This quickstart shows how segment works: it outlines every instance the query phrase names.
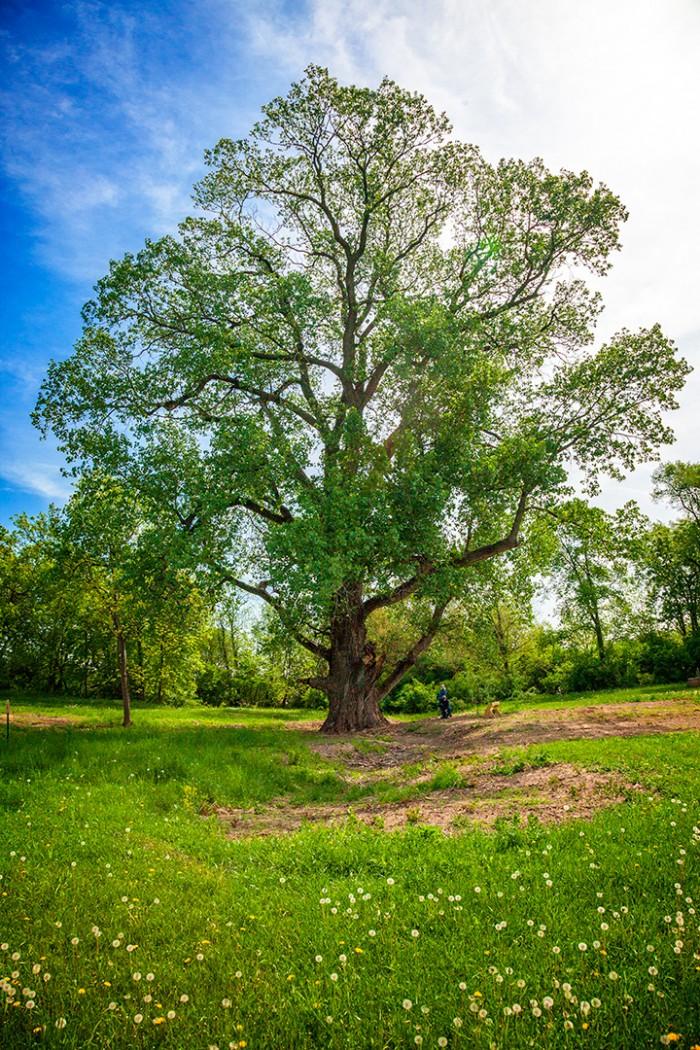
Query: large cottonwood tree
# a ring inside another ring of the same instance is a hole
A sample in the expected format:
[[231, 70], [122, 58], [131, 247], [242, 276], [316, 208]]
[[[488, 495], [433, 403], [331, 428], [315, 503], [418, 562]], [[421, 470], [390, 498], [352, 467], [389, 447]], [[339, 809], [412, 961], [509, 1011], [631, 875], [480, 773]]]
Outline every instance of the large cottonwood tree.
[[[660, 414], [673, 406], [687, 369], [659, 328], [622, 332], [595, 352], [590, 348], [601, 303], [582, 275], [606, 273], [626, 214], [616, 195], [585, 173], [550, 173], [540, 160], [488, 163], [475, 147], [453, 140], [449, 121], [421, 97], [385, 79], [376, 90], [341, 86], [323, 69], [311, 66], [286, 97], [271, 101], [245, 141], [223, 140], [206, 156], [210, 171], [196, 188], [197, 213], [169, 235], [114, 263], [85, 310], [85, 332], [71, 358], [51, 366], [37, 408], [39, 422], [56, 433], [71, 458], [136, 477], [177, 521], [197, 563], [275, 608], [289, 631], [320, 660], [314, 683], [330, 698], [326, 731], [354, 731], [380, 723], [380, 703], [433, 640], [446, 608], [473, 566], [517, 547], [532, 505], [556, 498], [573, 463], [589, 478], [631, 468], [671, 436]], [[368, 637], [368, 620], [376, 611], [410, 600], [424, 621], [404, 654], [391, 665]]]

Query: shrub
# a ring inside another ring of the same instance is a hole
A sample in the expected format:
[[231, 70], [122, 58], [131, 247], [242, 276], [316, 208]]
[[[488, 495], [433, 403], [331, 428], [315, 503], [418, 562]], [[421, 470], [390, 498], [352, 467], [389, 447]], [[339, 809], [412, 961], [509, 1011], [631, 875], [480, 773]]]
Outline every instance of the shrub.
[[434, 686], [423, 683], [417, 680], [408, 680], [386, 699], [384, 707], [389, 711], [408, 713], [424, 713], [436, 708], [436, 699]]

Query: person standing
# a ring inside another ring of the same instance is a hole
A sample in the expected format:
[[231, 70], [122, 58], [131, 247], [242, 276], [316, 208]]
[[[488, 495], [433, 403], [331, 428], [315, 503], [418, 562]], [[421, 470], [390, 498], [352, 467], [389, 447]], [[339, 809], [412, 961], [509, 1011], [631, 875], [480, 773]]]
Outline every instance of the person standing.
[[440, 687], [437, 697], [437, 701], [440, 713], [440, 716], [443, 720], [452, 716], [452, 711], [446, 687], [444, 684]]

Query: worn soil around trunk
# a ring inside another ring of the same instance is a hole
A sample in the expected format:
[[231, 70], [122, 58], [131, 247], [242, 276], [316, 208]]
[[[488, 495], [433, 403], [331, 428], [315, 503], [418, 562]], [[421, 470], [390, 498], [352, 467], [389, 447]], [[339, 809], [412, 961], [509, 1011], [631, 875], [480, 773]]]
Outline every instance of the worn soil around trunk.
[[[322, 757], [341, 761], [350, 768], [359, 769], [389, 768], [424, 760], [435, 753], [444, 759], [493, 754], [503, 747], [524, 746], [561, 740], [619, 737], [700, 729], [700, 704], [693, 700], [669, 700], [597, 705], [518, 712], [489, 719], [470, 715], [459, 715], [447, 720], [429, 718], [410, 723], [395, 723], [371, 734], [367, 733], [352, 738], [312, 739], [311, 745]], [[313, 737], [316, 725], [306, 722], [294, 726]], [[357, 747], [357, 740], [375, 741], [376, 751], [370, 745]]]
[[[474, 824], [489, 826], [501, 819], [517, 819], [525, 823], [532, 815], [544, 823], [591, 817], [597, 809], [626, 801], [646, 788], [612, 772], [585, 770], [567, 763], [503, 764], [497, 759], [501, 748], [564, 740], [591, 739], [693, 730], [700, 731], [700, 704], [693, 700], [677, 699], [518, 712], [490, 719], [468, 715], [395, 724], [353, 737], [317, 738], [315, 723], [299, 723], [289, 727], [307, 734], [309, 746], [337, 768], [348, 784], [372, 790], [379, 785], [400, 783], [411, 797], [397, 802], [368, 797], [351, 804], [299, 806], [281, 799], [261, 810], [207, 807], [203, 815], [215, 815], [226, 824], [230, 837], [285, 834], [313, 824], [338, 825], [352, 819], [390, 831], [412, 824], [431, 825], [450, 835]], [[436, 773], [448, 763], [455, 785], [442, 789]]]

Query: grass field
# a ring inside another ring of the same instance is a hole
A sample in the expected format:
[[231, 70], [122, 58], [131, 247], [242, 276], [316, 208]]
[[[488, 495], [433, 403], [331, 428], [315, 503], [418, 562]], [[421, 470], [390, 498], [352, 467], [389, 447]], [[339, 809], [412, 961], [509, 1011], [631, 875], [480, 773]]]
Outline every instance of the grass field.
[[[451, 723], [449, 762], [442, 752], [442, 726], [431, 718], [376, 737], [317, 748], [305, 713], [191, 708], [135, 710], [135, 726], [121, 730], [116, 706], [26, 698], [18, 702], [10, 743], [0, 747], [0, 1046], [228, 1048], [581, 1047], [601, 1049], [700, 1045], [700, 736], [694, 728], [664, 733], [648, 719], [654, 703], [695, 725], [698, 698], [680, 689], [648, 690], [559, 699], [511, 710], [502, 723], [514, 745], [474, 747], [476, 718], [465, 724], [463, 755], [459, 719]], [[583, 777], [613, 773], [630, 786], [621, 803], [600, 806], [590, 819], [546, 823], [517, 816], [519, 793], [510, 787], [511, 813], [486, 827], [467, 819], [444, 832], [421, 821], [422, 804], [442, 805], [472, 776], [501, 777], [506, 795], [513, 772], [573, 764]], [[229, 825], [213, 814], [218, 806], [263, 815], [278, 806], [353, 807], [366, 800], [389, 809], [401, 788], [418, 801], [403, 830], [393, 833], [352, 816], [333, 826], [306, 825], [293, 834], [229, 838]], [[596, 706], [603, 734], [607, 704], [625, 705], [641, 735], [606, 735], [517, 744], [519, 719], [566, 718]], [[415, 754], [405, 749], [418, 737], [424, 744]]]

